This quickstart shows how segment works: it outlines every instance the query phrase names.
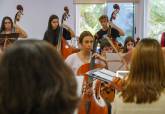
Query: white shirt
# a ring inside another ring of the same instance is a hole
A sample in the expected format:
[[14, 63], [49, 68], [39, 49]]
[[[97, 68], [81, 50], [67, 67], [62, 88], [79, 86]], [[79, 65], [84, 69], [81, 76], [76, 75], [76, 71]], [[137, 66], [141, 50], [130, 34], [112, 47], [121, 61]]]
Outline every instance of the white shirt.
[[80, 67], [84, 64], [83, 61], [82, 62], [78, 55], [78, 53], [73, 53], [75, 54], [72, 54], [67, 57], [65, 61], [70, 67], [74, 73], [76, 76], [77, 74], [77, 72]]
[[124, 103], [122, 99], [122, 97], [120, 97], [118, 93], [117, 95], [116, 93], [114, 101], [112, 104], [112, 114], [165, 114], [165, 92], [162, 92], [162, 93], [159, 99], [156, 101], [150, 104], [148, 103], [143, 104], [129, 103]]

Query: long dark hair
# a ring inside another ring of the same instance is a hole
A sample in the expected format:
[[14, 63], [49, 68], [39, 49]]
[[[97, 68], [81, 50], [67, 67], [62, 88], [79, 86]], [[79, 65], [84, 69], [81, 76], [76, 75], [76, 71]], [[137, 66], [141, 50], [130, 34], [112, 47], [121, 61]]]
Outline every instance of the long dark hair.
[[53, 46], [44, 41], [30, 40], [23, 40], [21, 41], [16, 41], [12, 46], [5, 50], [0, 61], [0, 113], [3, 114], [73, 114], [74, 111], [77, 105], [78, 98], [77, 93], [77, 85], [73, 73], [67, 65], [66, 65]]
[[0, 31], [0, 32], [5, 31], [5, 20], [8, 20], [6, 19], [10, 20], [12, 29], [13, 27], [13, 22], [11, 18], [12, 17], [5, 16], [2, 20]]
[[123, 53], [127, 53], [128, 52], [127, 45], [128, 42], [132, 42], [134, 45], [135, 47], [135, 41], [131, 36], [127, 36], [129, 37], [126, 37], [124, 44], [124, 46]]
[[59, 20], [58, 16], [56, 15], [51, 15], [49, 18], [48, 25], [46, 33], [47, 33], [46, 39], [48, 40], [48, 38], [50, 42], [55, 45], [58, 41], [59, 34], [60, 28], [59, 24], [55, 30], [53, 30], [52, 25], [51, 23], [53, 19], [55, 19]]
[[[59, 20], [59, 17], [56, 15], [51, 15], [49, 18], [47, 30], [52, 30], [52, 26], [51, 23], [53, 19], [55, 19]], [[59, 26], [58, 24], [58, 26], [57, 29]]]

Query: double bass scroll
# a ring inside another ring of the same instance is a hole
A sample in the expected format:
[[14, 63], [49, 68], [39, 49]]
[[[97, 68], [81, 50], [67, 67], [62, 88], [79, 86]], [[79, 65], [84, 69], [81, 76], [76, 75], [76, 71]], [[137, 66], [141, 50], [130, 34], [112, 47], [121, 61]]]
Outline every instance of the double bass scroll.
[[21, 20], [21, 16], [25, 14], [23, 13], [24, 9], [22, 5], [18, 4], [16, 7], [17, 12], [16, 13], [14, 19], [14, 32], [19, 33], [19, 38], [26, 38], [28, 37], [27, 33], [16, 23], [19, 22]]
[[112, 25], [110, 23], [114, 22], [112, 21], [116, 19], [117, 15], [118, 14], [120, 10], [120, 6], [118, 4], [114, 4], [113, 6], [114, 10], [111, 15], [109, 22], [108, 35], [107, 35], [112, 41], [115, 47], [119, 50], [118, 41], [117, 43], [116, 38], [115, 40], [112, 36], [112, 30], [111, 32], [112, 28]]
[[19, 4], [18, 4], [16, 8], [17, 9], [17, 13], [15, 15], [14, 20], [14, 24], [16, 24], [16, 22], [19, 22], [21, 17], [22, 14], [23, 16], [23, 6]]

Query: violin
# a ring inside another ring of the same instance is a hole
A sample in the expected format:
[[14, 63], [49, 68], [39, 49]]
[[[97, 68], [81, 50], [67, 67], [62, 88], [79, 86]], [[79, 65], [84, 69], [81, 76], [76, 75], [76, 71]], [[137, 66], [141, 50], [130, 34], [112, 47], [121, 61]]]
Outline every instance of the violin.
[[109, 84], [106, 82], [99, 80], [98, 79], [96, 86], [95, 91], [96, 89], [96, 94], [99, 100], [101, 96], [105, 101], [112, 102], [113, 102], [115, 94], [115, 88], [110, 84], [112, 83]]
[[63, 22], [67, 20], [70, 16], [68, 7], [66, 5], [64, 8], [64, 12], [62, 16], [61, 23], [61, 25], [58, 39], [58, 43], [56, 47], [57, 51], [61, 54], [64, 59], [65, 59], [71, 54], [75, 53], [79, 51], [80, 50], [70, 46], [64, 38], [63, 35], [63, 30], [64, 26]]
[[123, 79], [122, 79], [119, 77], [114, 77], [112, 81], [111, 83], [110, 81], [110, 83], [99, 80], [98, 79], [96, 86], [97, 84], [96, 90], [97, 88], [96, 93], [97, 91], [97, 96], [98, 98], [102, 97], [105, 101], [110, 103], [113, 102], [115, 95], [115, 90], [120, 91], [122, 91], [123, 87], [122, 89], [123, 85]]

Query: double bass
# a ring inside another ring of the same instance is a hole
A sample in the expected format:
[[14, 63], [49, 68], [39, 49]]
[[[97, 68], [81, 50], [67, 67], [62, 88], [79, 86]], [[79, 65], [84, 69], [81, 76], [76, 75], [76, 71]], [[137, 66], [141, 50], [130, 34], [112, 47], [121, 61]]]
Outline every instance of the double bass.
[[[99, 96], [106, 100], [108, 102], [113, 102], [113, 101], [115, 97], [115, 89], [120, 90], [121, 90], [122, 87], [121, 86], [122, 84], [121, 83], [122, 81], [118, 78], [117, 78], [112, 81], [113, 82], [107, 83], [102, 81], [98, 81], [97, 84], [96, 91], [98, 95]], [[120, 50], [120, 48], [118, 43], [113, 37], [112, 39], [111, 30], [111, 26], [109, 26], [107, 38], [106, 36], [107, 41], [108, 41], [111, 45], [114, 50], [114, 52], [118, 54], [126, 68], [128, 69], [128, 66], [126, 61], [119, 52]], [[118, 14], [120, 9], [120, 8], [118, 4], [114, 4], [114, 7], [113, 5], [114, 10], [111, 15], [110, 22], [111, 22], [116, 19], [117, 12]]]
[[17, 12], [15, 15], [14, 20], [14, 24], [16, 24], [16, 22], [19, 22], [21, 17], [22, 14], [23, 16], [23, 6], [19, 4], [16, 6]]
[[68, 19], [70, 15], [69, 12], [69, 10], [67, 6], [64, 7], [64, 12], [62, 16], [61, 23], [61, 25], [59, 34], [58, 39], [58, 43], [56, 47], [57, 51], [61, 54], [64, 59], [66, 59], [70, 54], [75, 53], [79, 51], [80, 50], [70, 46], [64, 38], [63, 35], [63, 30], [64, 26], [63, 22], [67, 20], [65, 19]]
[[[114, 88], [112, 83], [108, 84], [108, 83], [102, 81], [98, 81], [96, 85], [97, 85], [96, 88], [97, 95], [101, 97], [108, 102], [113, 102], [115, 95], [115, 88]], [[108, 37], [106, 37], [108, 41], [111, 45], [115, 52], [118, 53], [118, 51], [120, 47], [119, 47], [117, 42], [116, 39], [112, 38], [111, 32], [111, 28], [112, 28], [110, 24], [109, 26], [107, 36]], [[110, 23], [111, 22], [116, 19], [117, 12], [118, 14], [120, 10], [120, 8], [118, 4], [114, 4], [113, 6], [114, 10], [111, 15], [110, 19]]]
[[[114, 4], [113, 6], [114, 10], [112, 13], [109, 21], [112, 22], [113, 22], [114, 19], [115, 21], [117, 14], [118, 14], [120, 10], [120, 6], [118, 4]], [[114, 45], [117, 49], [118, 50], [120, 50], [120, 44], [116, 41], [117, 40], [112, 37], [112, 32], [111, 31], [112, 27], [113, 26], [109, 25], [108, 34], [108, 36], [112, 41]]]
[[16, 23], [19, 21], [20, 21], [21, 15], [23, 15], [23, 9], [22, 5], [18, 4], [16, 7], [17, 11], [14, 18], [14, 24], [15, 26], [13, 26], [13, 31], [11, 32], [15, 32], [8, 35], [9, 37], [5, 39], [4, 43], [3, 46], [4, 44], [3, 48], [6, 48], [7, 47], [15, 41], [16, 41], [19, 36], [19, 33], [16, 33]]

